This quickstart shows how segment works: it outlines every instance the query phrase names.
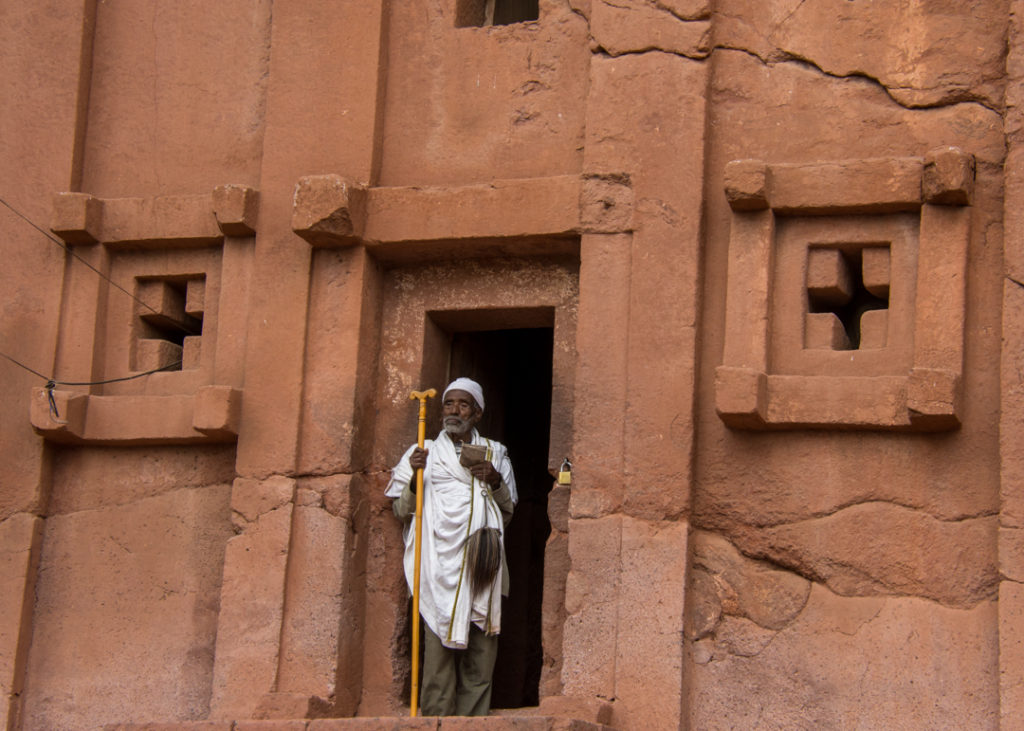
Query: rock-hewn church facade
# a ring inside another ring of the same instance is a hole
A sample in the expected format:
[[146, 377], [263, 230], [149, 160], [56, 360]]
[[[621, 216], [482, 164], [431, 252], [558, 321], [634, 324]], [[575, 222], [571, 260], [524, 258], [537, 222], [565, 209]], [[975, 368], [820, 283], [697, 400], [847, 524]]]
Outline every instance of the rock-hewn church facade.
[[[0, 691], [0, 716], [9, 731], [92, 728], [317, 731], [351, 728], [466, 728], [469, 721], [409, 720], [409, 602], [401, 571], [401, 533], [384, 493], [389, 469], [416, 436], [416, 407], [408, 395], [467, 374], [487, 390], [484, 431], [510, 446], [521, 498], [506, 540], [513, 589], [505, 605], [492, 717], [474, 724], [501, 729], [1024, 729], [1024, 143], [1024, 0], [179, 0], [7, 0], [0, 9], [0, 284]], [[569, 485], [554, 479], [566, 457], [573, 463]]]

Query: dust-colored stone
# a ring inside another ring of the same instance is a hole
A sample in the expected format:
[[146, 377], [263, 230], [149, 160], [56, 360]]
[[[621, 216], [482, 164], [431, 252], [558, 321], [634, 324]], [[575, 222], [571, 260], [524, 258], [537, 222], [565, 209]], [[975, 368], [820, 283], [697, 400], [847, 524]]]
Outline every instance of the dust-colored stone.
[[103, 731], [234, 731], [234, 721], [182, 721], [178, 723], [130, 724], [110, 724], [103, 727]]
[[164, 494], [185, 487], [199, 487], [214, 483], [230, 483], [234, 477], [233, 461], [234, 451], [231, 447], [216, 445], [188, 447], [154, 447], [143, 450], [122, 447], [87, 450], [66, 450], [54, 462], [50, 514], [59, 514], [117, 506]]
[[634, 202], [633, 193], [628, 180], [621, 176], [589, 176], [583, 180], [580, 196], [580, 222], [582, 230], [595, 233], [614, 233], [628, 231], [632, 228]]
[[307, 728], [307, 722], [303, 720], [251, 720], [247, 721], [235, 721], [232, 731], [305, 731]]
[[[200, 389], [196, 395], [193, 418], [193, 427], [209, 435], [231, 438], [238, 433], [241, 409], [241, 391], [225, 386], [209, 386]], [[197, 337], [186, 338], [183, 360], [183, 367], [198, 365]], [[165, 363], [169, 360], [163, 360], [159, 363]]]
[[[517, 717], [513, 716], [509, 717], [502, 716], [487, 719], [486, 723], [488, 727], [492, 727], [498, 731], [549, 731], [552, 727], [551, 718], [523, 716]], [[440, 719], [439, 728], [445, 731], [472, 731], [480, 726], [479, 719], [467, 717], [446, 717]]]
[[312, 489], [304, 487], [300, 487], [296, 490], [295, 497], [295, 503], [297, 507], [323, 507], [322, 503], [323, 499], [320, 493]]
[[606, 418], [607, 413], [621, 413], [625, 407], [626, 387], [626, 344], [628, 340], [628, 290], [615, 284], [628, 275], [631, 241], [630, 235], [590, 235], [582, 236], [580, 280], [581, 305], [578, 316], [577, 345], [580, 355], [575, 363], [577, 395], [574, 403], [573, 483], [568, 511], [572, 518], [598, 517], [614, 511], [622, 502], [623, 436], [621, 428], [612, 420]]
[[318, 696], [301, 693], [275, 691], [266, 694], [260, 699], [253, 715], [258, 719], [309, 719], [331, 716], [334, 709], [330, 701]]
[[305, 480], [300, 484], [308, 484], [321, 494], [324, 508], [333, 515], [343, 517], [350, 512], [352, 505], [352, 477], [348, 475], [335, 475], [330, 477], [317, 480]]
[[314, 246], [332, 246], [357, 243], [362, 235], [365, 221], [366, 189], [334, 174], [302, 177], [296, 185], [292, 218], [292, 229]]
[[710, 49], [710, 23], [685, 21], [664, 7], [660, 7], [638, 0], [620, 0], [613, 2], [606, 0], [594, 0], [591, 5], [591, 34], [595, 43], [612, 56], [654, 50], [694, 57], [705, 57]]
[[729, 162], [725, 170], [725, 192], [731, 208], [735, 210], [762, 210], [768, 207], [768, 168], [764, 162], [757, 160], [737, 160]]
[[571, 486], [555, 485], [548, 495], [548, 514], [552, 530], [562, 533], [568, 532], [569, 503], [571, 491]]
[[[48, 518], [40, 569], [45, 580], [38, 582], [33, 643], [27, 670], [33, 681], [25, 685], [23, 727], [29, 729], [96, 727], [106, 723], [204, 719], [208, 717], [224, 550], [231, 532], [228, 516], [229, 486], [181, 489], [128, 504]], [[69, 705], [66, 699], [69, 692], [77, 700]], [[136, 700], [148, 698], [143, 707]]]
[[836, 592], [844, 595], [907, 594], [927, 597], [952, 606], [969, 607], [994, 596], [998, 577], [994, 533], [996, 521], [993, 517], [968, 519], [952, 522], [940, 521], [919, 511], [884, 503], [867, 503], [846, 508], [830, 516], [755, 530], [743, 530], [737, 537], [737, 544], [746, 552], [793, 568], [803, 575], [823, 581]]
[[1002, 578], [1024, 583], [1024, 529], [1007, 527], [1000, 527], [998, 538], [999, 570]]
[[0, 700], [0, 718], [15, 718], [16, 711], [13, 707], [23, 690], [25, 666], [29, 647], [31, 623], [43, 528], [43, 520], [37, 516], [18, 514], [0, 522], [0, 619]]
[[973, 192], [976, 174], [974, 159], [957, 148], [948, 147], [930, 151], [925, 159], [923, 186], [923, 196], [926, 201], [944, 205], [969, 205]]
[[[389, 19], [388, 39], [392, 47], [405, 49], [403, 53], [389, 55], [385, 102], [395, 123], [385, 123], [380, 184], [389, 186], [484, 182], [496, 179], [526, 178], [578, 170], [576, 145], [584, 127], [584, 95], [591, 54], [587, 44], [587, 22], [564, 3], [546, 4], [542, 24], [517, 24], [498, 29], [499, 42], [489, 33], [454, 27], [453, 10], [428, 12], [429, 3], [419, 0], [394, 7]], [[478, 72], [464, 73], [467, 58], [474, 58]]]
[[400, 718], [391, 717], [366, 717], [362, 718], [328, 719], [309, 721], [308, 731], [379, 731], [434, 731], [440, 728], [440, 719], [435, 717]]
[[726, 539], [720, 535], [699, 531], [692, 536], [693, 563], [702, 577], [694, 587], [695, 595], [692, 600], [696, 603], [695, 616], [703, 618], [695, 627], [697, 637], [702, 637], [714, 628], [718, 612], [748, 618], [765, 629], [778, 630], [790, 623], [804, 607], [810, 590], [810, 582], [805, 578], [764, 563], [746, 558]]
[[339, 657], [338, 636], [342, 624], [356, 623], [356, 617], [342, 617], [339, 596], [353, 591], [354, 587], [346, 586], [344, 572], [351, 536], [348, 521], [334, 516], [318, 508], [296, 507], [290, 549], [290, 565], [281, 640], [281, 652], [276, 687], [277, 691], [303, 693], [328, 698], [335, 696]]
[[233, 484], [232, 493], [232, 510], [242, 516], [246, 521], [251, 522], [271, 511], [291, 503], [295, 493], [295, 480], [282, 476], [275, 476], [264, 480], [257, 480], [246, 478], [237, 478]]
[[698, 566], [693, 566], [690, 571], [690, 582], [687, 599], [688, 603], [686, 618], [686, 629], [687, 637], [692, 640], [699, 640], [710, 634], [717, 625], [722, 615], [722, 602], [718, 593], [718, 585], [709, 572]]
[[1024, 379], [1019, 375], [1024, 373], [1024, 283], [1007, 279], [1003, 288], [1002, 327], [1003, 348], [1001, 362], [1001, 381], [1004, 406], [1000, 415], [1000, 444], [1002, 479], [1000, 487], [1001, 503], [1000, 523], [1004, 526], [1020, 529], [1024, 528], [1024, 448], [1018, 436], [1024, 432]]
[[[695, 345], [695, 332], [688, 327], [696, 312], [694, 258], [682, 254], [663, 260], [653, 252], [696, 240], [700, 224], [701, 191], [694, 185], [703, 156], [704, 127], [693, 123], [705, 101], [695, 91], [705, 85], [707, 69], [701, 64], [676, 55], [655, 53], [596, 59], [592, 67], [584, 170], [602, 174], [629, 173], [636, 202], [636, 214], [645, 223], [635, 228], [628, 254], [631, 269], [628, 292], [605, 288], [606, 306], [610, 308], [612, 297], [628, 296], [628, 309], [605, 317], [599, 334], [606, 343], [625, 316], [628, 335], [625, 421], [623, 437], [628, 443], [645, 444], [641, 452], [630, 453], [623, 461], [622, 499], [627, 513], [646, 520], [676, 517], [686, 512], [689, 499], [688, 482], [691, 428], [693, 359], [687, 355]], [[582, 385], [580, 399], [600, 399], [602, 414], [620, 413], [606, 403], [619, 389], [609, 388], [590, 396]], [[643, 383], [660, 382], [661, 396], [657, 399], [645, 398]], [[630, 111], [639, 103], [645, 110], [646, 124], [637, 125]], [[604, 358], [604, 366], [610, 377], [619, 367]], [[602, 497], [613, 505], [619, 496], [606, 493]], [[673, 100], [668, 108], [658, 104], [657, 99]], [[662, 326], [668, 320], [675, 324], [669, 332]], [[639, 88], [645, 88], [644, 98], [636, 97]], [[574, 512], [579, 495], [573, 494]]]
[[[796, 621], [770, 638], [752, 623], [732, 620], [719, 628], [714, 658], [693, 667], [690, 722], [703, 728], [794, 727], [839, 728], [994, 728], [997, 721], [996, 698], [997, 647], [989, 628], [994, 620], [995, 603], [986, 601], [969, 610], [949, 609], [925, 600], [909, 598], [842, 598], [815, 584], [806, 608]], [[937, 663], [931, 647], [943, 646], [946, 660]]]
[[50, 228], [65, 241], [72, 244], [95, 244], [99, 239], [103, 208], [101, 201], [86, 193], [66, 192], [54, 196]]
[[[282, 625], [284, 612], [286, 572], [290, 543], [293, 506], [288, 503], [257, 515], [243, 532], [228, 541], [224, 563], [224, 577], [221, 591], [216, 642], [216, 659], [213, 672], [210, 714], [213, 718], [252, 718], [261, 698], [273, 689], [280, 660]], [[280, 488], [292, 480], [275, 481]], [[238, 491], [233, 488], [232, 501]]]
[[602, 700], [569, 697], [557, 695], [551, 695], [543, 698], [538, 709], [538, 714], [555, 717], [570, 718], [589, 721], [599, 724], [607, 724], [611, 722], [611, 704]]
[[542, 699], [560, 693], [562, 686], [561, 673], [563, 658], [562, 650], [564, 626], [566, 616], [565, 603], [566, 579], [570, 569], [568, 534], [553, 531], [545, 546], [545, 556], [542, 619], [543, 653], [540, 686], [540, 695]]
[[1024, 707], [1024, 634], [1021, 630], [1024, 619], [1024, 585], [1017, 582], [1003, 581], [1000, 586], [999, 597], [999, 623], [1000, 729], [1008, 729], [1016, 731], [1023, 727], [1022, 722]]
[[808, 3], [779, 0], [749, 5], [737, 0], [727, 0], [715, 5], [715, 43], [726, 47], [744, 48], [770, 60], [793, 58], [806, 61], [835, 76], [863, 75], [879, 81], [898, 102], [910, 106], [926, 106], [978, 98], [995, 107], [1000, 103], [1003, 86], [1002, 40], [1006, 19], [1003, 3], [972, 2], [962, 3], [921, 3], [905, 0], [881, 5], [835, 0]]
[[612, 628], [616, 628], [620, 586], [619, 548], [622, 538], [622, 519], [619, 515], [598, 519], [570, 520], [569, 556], [572, 563], [566, 582], [565, 597], [566, 618], [562, 651], [562, 682], [566, 695], [607, 697], [614, 697], [615, 637]]
[[215, 187], [213, 193], [213, 205], [218, 224], [225, 235], [238, 237], [251, 236], [255, 233], [255, 229], [258, 210], [258, 192], [250, 187], [239, 185], [227, 184]]
[[[631, 726], [640, 723], [650, 723], [652, 728], [674, 728], [683, 724], [682, 715], [683, 699], [680, 678], [684, 674], [682, 636], [687, 566], [688, 526], [684, 521], [652, 522], [623, 517], [620, 555], [621, 563], [616, 617], [615, 698], [622, 703], [613, 713], [613, 725]], [[641, 722], [637, 717], [638, 709], [644, 709]]]
[[379, 272], [362, 250], [324, 250], [315, 252], [308, 315], [311, 335], [307, 347], [304, 383], [306, 395], [302, 404], [302, 429], [304, 436], [299, 447], [299, 457], [303, 473], [327, 474], [348, 472], [359, 469], [366, 461], [366, 456], [358, 456], [367, 449], [365, 430], [358, 428], [372, 410], [371, 364], [365, 348], [360, 347], [367, 337], [359, 332], [362, 327], [376, 328]]
[[763, 651], [775, 637], [776, 633], [742, 617], [724, 617], [718, 628], [715, 656], [719, 656], [723, 653], [741, 657], [754, 657]]

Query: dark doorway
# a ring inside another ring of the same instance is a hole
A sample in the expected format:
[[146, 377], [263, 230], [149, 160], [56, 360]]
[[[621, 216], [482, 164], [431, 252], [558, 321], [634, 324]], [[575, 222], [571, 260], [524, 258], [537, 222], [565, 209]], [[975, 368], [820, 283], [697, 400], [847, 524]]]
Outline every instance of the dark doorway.
[[553, 328], [516, 329], [453, 333], [451, 342], [450, 377], [468, 376], [481, 383], [487, 404], [479, 427], [481, 434], [499, 440], [509, 448], [520, 498], [506, 533], [505, 544], [510, 576], [510, 591], [502, 605], [502, 627], [493, 684], [492, 708], [511, 708], [538, 705], [542, 657], [542, 599], [545, 544], [550, 531], [546, 502], [553, 480], [547, 469], [552, 385]]

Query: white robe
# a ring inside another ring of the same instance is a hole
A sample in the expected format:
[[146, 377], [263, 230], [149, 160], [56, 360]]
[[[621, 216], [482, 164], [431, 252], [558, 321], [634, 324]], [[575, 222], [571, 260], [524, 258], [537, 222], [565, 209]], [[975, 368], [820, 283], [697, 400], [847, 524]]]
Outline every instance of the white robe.
[[[501, 608], [501, 591], [505, 561], [502, 540], [502, 566], [491, 585], [471, 596], [466, 559], [467, 537], [483, 527], [504, 531], [502, 515], [487, 485], [473, 478], [469, 470], [460, 464], [453, 442], [442, 431], [436, 440], [424, 442], [428, 455], [424, 476], [423, 515], [420, 586], [420, 615], [447, 648], [463, 649], [467, 646], [470, 622], [490, 635], [500, 632]], [[490, 449], [488, 457], [508, 487], [514, 504], [517, 500], [514, 476], [504, 445], [481, 437], [474, 429], [471, 443], [486, 446]], [[408, 449], [394, 469], [386, 494], [390, 498], [399, 498], [415, 474], [407, 461], [416, 445]], [[404, 527], [405, 550], [404, 564], [407, 583], [412, 593], [414, 566], [415, 518]]]

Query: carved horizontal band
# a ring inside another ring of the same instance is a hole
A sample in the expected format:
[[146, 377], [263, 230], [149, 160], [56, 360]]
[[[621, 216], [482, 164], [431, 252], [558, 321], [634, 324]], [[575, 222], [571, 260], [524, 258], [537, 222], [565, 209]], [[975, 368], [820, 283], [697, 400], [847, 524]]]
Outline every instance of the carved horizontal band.
[[102, 199], [84, 193], [70, 192], [59, 193], [54, 197], [51, 230], [69, 245], [100, 243], [113, 246], [143, 246], [156, 243], [162, 246], [206, 246], [222, 241], [225, 236], [252, 236], [255, 232], [258, 207], [258, 191], [242, 185], [221, 185], [208, 195], [169, 196], [150, 198], [124, 198]]
[[769, 375], [749, 369], [722, 366], [716, 369], [716, 407], [722, 420], [731, 427], [745, 429], [802, 428], [885, 429], [915, 431], [937, 431], [955, 428], [959, 423], [957, 416], [961, 394], [960, 377], [953, 373], [915, 368], [908, 377], [896, 376], [852, 377]]
[[968, 205], [972, 197], [975, 177], [974, 157], [958, 148], [946, 147], [931, 151], [923, 158], [913, 157], [839, 161], [805, 164], [769, 164], [759, 160], [735, 160], [726, 165], [724, 179], [726, 198], [734, 211], [747, 211], [771, 209], [779, 213], [812, 214], [825, 212], [880, 213], [915, 210], [924, 202], [943, 205]]
[[54, 412], [45, 388], [33, 388], [30, 419], [35, 431], [49, 440], [68, 443], [115, 443], [119, 444], [217, 442], [234, 441], [237, 437], [241, 412], [242, 390], [225, 386], [205, 386], [192, 395], [168, 396], [99, 396], [60, 390], [53, 390]]
[[489, 240], [568, 236], [583, 233], [617, 233], [633, 230], [633, 193], [629, 176], [623, 175], [573, 175], [495, 181], [485, 184], [454, 186], [398, 187], [367, 188], [336, 175], [307, 176], [299, 180], [294, 191], [292, 230], [313, 246], [324, 247], [364, 244], [371, 247], [404, 242], [425, 242], [451, 240]]

